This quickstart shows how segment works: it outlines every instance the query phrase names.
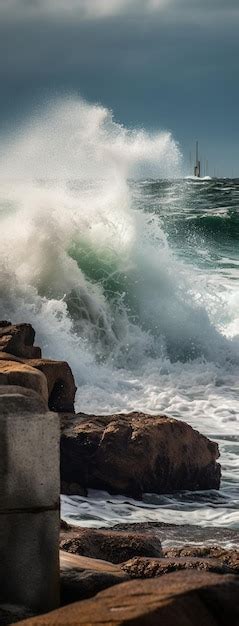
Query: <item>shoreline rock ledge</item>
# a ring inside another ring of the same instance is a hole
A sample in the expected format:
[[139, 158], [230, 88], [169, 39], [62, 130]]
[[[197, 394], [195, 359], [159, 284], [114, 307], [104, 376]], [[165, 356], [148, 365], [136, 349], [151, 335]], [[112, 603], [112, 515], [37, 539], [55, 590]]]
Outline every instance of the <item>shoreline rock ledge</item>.
[[89, 416], [82, 414], [62, 416], [61, 451], [61, 479], [67, 493], [66, 485], [70, 489], [72, 484], [78, 485], [85, 490], [89, 488], [105, 490], [112, 494], [121, 494], [135, 498], [141, 498], [144, 493], [166, 494], [184, 490], [196, 490], [219, 489], [221, 471], [220, 464], [216, 462], [219, 457], [218, 445], [199, 433], [186, 423], [163, 415], [158, 416], [135, 412], [130, 413], [107, 416]]
[[74, 378], [71, 370], [67, 362], [43, 358], [39, 347], [34, 346], [35, 332], [31, 325], [23, 323], [19, 324], [13, 324], [9, 321], [3, 319], [0, 323], [0, 385], [18, 385], [25, 388], [32, 389], [40, 395], [48, 404], [49, 409], [54, 412], [74, 412], [74, 404], [76, 388]]

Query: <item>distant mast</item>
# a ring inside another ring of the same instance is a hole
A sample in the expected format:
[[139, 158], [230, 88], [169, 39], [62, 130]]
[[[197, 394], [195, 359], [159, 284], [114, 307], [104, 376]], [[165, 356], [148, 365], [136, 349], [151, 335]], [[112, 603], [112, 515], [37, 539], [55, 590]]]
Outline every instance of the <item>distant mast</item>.
[[194, 176], [200, 178], [201, 176], [201, 166], [200, 161], [198, 155], [198, 141], [196, 141], [196, 164], [194, 168]]

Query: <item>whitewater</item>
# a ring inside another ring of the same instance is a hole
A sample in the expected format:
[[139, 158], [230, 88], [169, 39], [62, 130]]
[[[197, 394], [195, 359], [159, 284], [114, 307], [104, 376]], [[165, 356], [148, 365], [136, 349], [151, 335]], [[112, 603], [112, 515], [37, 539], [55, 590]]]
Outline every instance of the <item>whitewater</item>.
[[153, 521], [214, 528], [235, 531], [239, 528], [239, 412], [238, 408], [239, 352], [239, 180], [198, 180], [188, 178], [179, 147], [170, 133], [128, 129], [115, 122], [112, 113], [102, 106], [89, 104], [77, 98], [65, 98], [46, 106], [2, 138], [0, 158], [0, 213], [1, 235], [0, 276], [0, 317], [15, 322], [30, 322], [36, 330], [38, 344], [42, 346], [44, 356], [69, 361], [78, 387], [75, 410], [98, 414], [139, 410], [153, 414], [164, 413], [183, 420], [219, 443], [223, 476], [220, 492], [182, 493], [166, 496], [146, 494], [142, 502], [92, 491], [87, 499], [62, 497], [62, 514], [73, 522], [88, 526], [111, 525], [118, 522]]

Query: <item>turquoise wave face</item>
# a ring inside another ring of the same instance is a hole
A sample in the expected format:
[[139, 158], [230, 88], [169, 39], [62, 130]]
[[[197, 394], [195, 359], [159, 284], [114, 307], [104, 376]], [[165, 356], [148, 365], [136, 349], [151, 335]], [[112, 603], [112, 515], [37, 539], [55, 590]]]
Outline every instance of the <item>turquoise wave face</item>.
[[[221, 290], [215, 282], [208, 292], [202, 284], [202, 270], [211, 271], [216, 267], [222, 279], [230, 281], [238, 280], [238, 274], [228, 276], [228, 270], [237, 270], [239, 261], [237, 241], [239, 222], [239, 216], [235, 206], [239, 184], [231, 181], [205, 181], [199, 184], [192, 181], [154, 181], [131, 182], [133, 208], [139, 228], [135, 244], [125, 256], [119, 248], [101, 245], [96, 247], [88, 239], [79, 236], [74, 239], [68, 249], [69, 254], [90, 284], [100, 287], [108, 308], [108, 319], [111, 333], [106, 332], [105, 317], [99, 313], [96, 326], [98, 340], [100, 336], [102, 350], [100, 359], [110, 355], [115, 364], [121, 363], [129, 349], [125, 332], [127, 326], [130, 335], [134, 327], [144, 334], [147, 355], [155, 358], [166, 353], [172, 362], [179, 360], [183, 362], [203, 356], [208, 359], [220, 358], [220, 354], [230, 352], [230, 358], [235, 359], [235, 353], [219, 328], [228, 318], [224, 303], [220, 304]], [[91, 314], [80, 305], [81, 296], [74, 290], [67, 298], [67, 305], [76, 327], [80, 317], [86, 318]], [[115, 343], [120, 344], [120, 353], [116, 350], [117, 357], [111, 352]], [[228, 200], [227, 209], [222, 202], [226, 193]], [[199, 294], [195, 289], [195, 277], [199, 285]]]

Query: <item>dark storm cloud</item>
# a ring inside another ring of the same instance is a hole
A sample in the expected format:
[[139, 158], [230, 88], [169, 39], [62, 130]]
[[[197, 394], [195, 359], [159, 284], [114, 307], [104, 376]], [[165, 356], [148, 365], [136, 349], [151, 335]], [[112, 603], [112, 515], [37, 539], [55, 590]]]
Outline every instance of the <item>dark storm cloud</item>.
[[230, 165], [237, 155], [236, 132], [238, 128], [237, 114], [239, 90], [238, 85], [238, 37], [239, 15], [238, 0], [168, 0], [63, 0], [2, 0], [0, 7], [0, 35], [1, 127], [18, 119], [32, 106], [40, 103], [42, 99], [64, 92], [79, 92], [91, 100], [100, 101], [114, 110], [118, 119], [131, 125], [138, 124], [153, 128], [157, 126], [171, 128], [187, 152], [198, 133], [206, 153], [215, 161], [219, 162], [218, 152], [223, 150], [222, 164], [227, 160]]

